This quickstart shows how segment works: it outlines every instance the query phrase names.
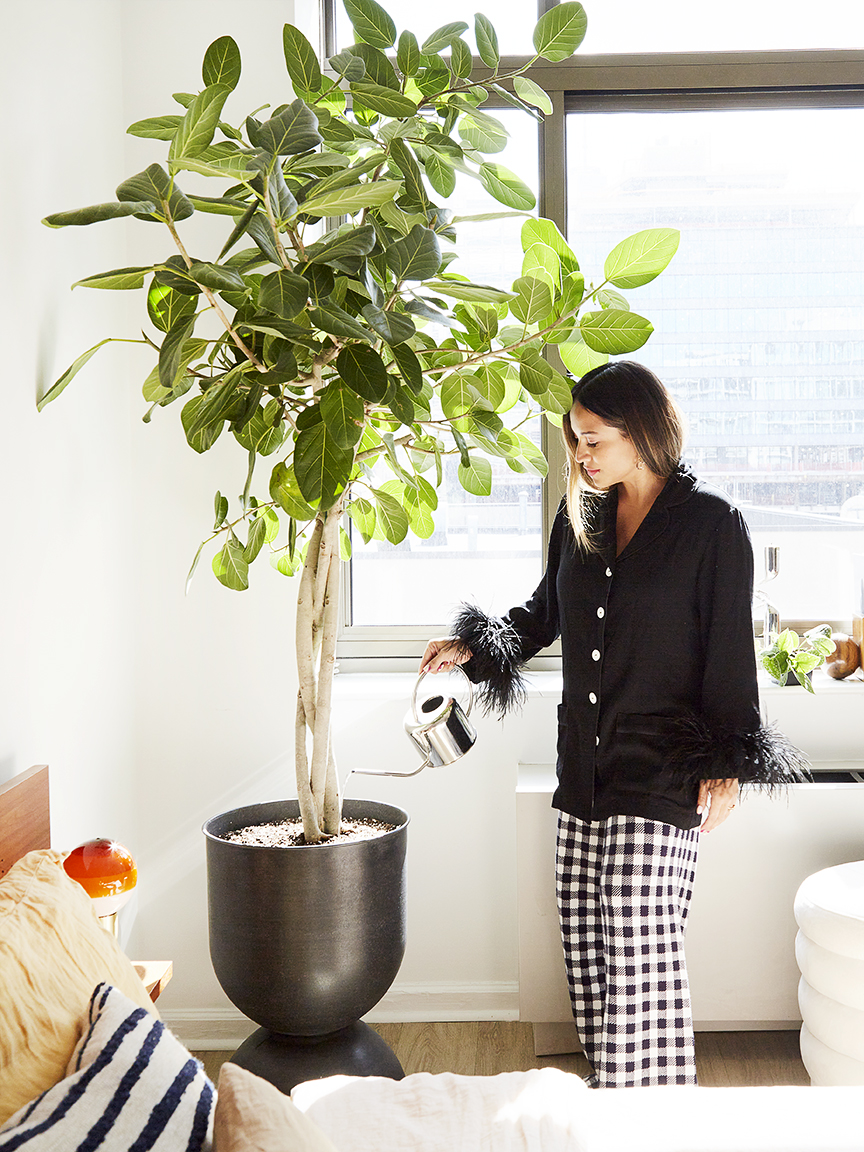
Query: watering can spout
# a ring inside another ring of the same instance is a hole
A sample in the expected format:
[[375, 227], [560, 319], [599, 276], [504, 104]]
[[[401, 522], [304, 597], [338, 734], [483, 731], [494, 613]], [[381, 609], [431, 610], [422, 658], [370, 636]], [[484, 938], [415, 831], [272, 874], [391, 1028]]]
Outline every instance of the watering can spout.
[[419, 767], [410, 771], [398, 771], [375, 769], [354, 769], [359, 774], [401, 777], [415, 776], [426, 767], [452, 764], [470, 750], [476, 740], [476, 731], [468, 718], [473, 706], [473, 686], [465, 673], [458, 669], [466, 680], [469, 693], [467, 707], [465, 711], [456, 699], [438, 694], [426, 698], [418, 707], [417, 692], [427, 672], [420, 673], [414, 688], [411, 709], [405, 717], [404, 726], [407, 734], [424, 759]]

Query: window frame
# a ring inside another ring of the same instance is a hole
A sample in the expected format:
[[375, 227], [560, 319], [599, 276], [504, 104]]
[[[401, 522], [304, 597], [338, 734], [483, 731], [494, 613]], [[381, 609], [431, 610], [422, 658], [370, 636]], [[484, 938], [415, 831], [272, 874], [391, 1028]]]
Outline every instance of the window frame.
[[[791, 107], [864, 107], [864, 49], [645, 53], [579, 55], [561, 63], [537, 62], [525, 73], [550, 95], [553, 111], [538, 128], [539, 214], [553, 221], [567, 235], [566, 116], [574, 111], [613, 112], [649, 107], [653, 111], [693, 109]], [[343, 572], [337, 657], [353, 670], [414, 665], [429, 636], [447, 628], [443, 620], [439, 626], [352, 626], [350, 571]], [[544, 420], [541, 443], [550, 466], [542, 503], [542, 539], [547, 539], [563, 491], [564, 447], [555, 429]], [[335, 0], [321, 0], [321, 37], [327, 55], [335, 52]], [[560, 668], [560, 647], [552, 648], [530, 663], [535, 670]], [[527, 62], [528, 57], [502, 57], [502, 71], [510, 71]], [[806, 628], [824, 620], [787, 621], [788, 626]], [[546, 351], [559, 371], [565, 371], [552, 345]], [[553, 0], [538, 0], [538, 15], [554, 6]], [[475, 68], [480, 75], [489, 70], [475, 57]], [[834, 628], [844, 627], [845, 621], [828, 621]]]

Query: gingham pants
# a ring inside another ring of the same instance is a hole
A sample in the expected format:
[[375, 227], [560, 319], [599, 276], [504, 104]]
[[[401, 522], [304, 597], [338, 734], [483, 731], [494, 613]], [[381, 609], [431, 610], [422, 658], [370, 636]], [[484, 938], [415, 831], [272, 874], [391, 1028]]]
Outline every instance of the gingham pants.
[[688, 907], [696, 867], [698, 832], [626, 815], [599, 821], [582, 821], [563, 812], [559, 814], [556, 872], [559, 914], [572, 1009], [584, 1051], [593, 1071], [591, 1086], [614, 1087], [696, 1084], [693, 1028], [683, 942]]

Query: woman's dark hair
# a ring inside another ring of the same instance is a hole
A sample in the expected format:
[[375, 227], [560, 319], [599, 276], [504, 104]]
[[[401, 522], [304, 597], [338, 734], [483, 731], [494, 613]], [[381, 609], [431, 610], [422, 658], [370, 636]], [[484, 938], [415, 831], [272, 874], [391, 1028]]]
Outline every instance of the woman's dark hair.
[[[668, 478], [679, 464], [683, 446], [683, 421], [676, 404], [658, 377], [645, 366], [630, 361], [614, 361], [593, 369], [578, 380], [571, 389], [573, 404], [578, 404], [618, 431], [631, 441], [640, 459], [649, 470], [662, 479]], [[568, 461], [566, 504], [578, 545], [585, 550], [595, 550], [590, 538], [590, 500], [599, 492], [576, 460], [578, 442], [568, 416], [564, 417], [562, 428]]]

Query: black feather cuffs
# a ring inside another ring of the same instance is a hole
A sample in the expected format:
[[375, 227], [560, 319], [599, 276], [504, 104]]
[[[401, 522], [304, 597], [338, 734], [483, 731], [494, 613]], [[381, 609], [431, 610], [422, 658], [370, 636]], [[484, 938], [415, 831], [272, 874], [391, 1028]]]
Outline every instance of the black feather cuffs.
[[774, 727], [761, 726], [753, 732], [711, 729], [698, 717], [681, 717], [674, 718], [666, 745], [670, 764], [695, 784], [701, 781], [738, 778], [742, 788], [772, 793], [780, 792], [789, 784], [805, 782], [809, 778], [807, 757]]
[[472, 654], [472, 659], [464, 668], [472, 681], [480, 684], [478, 701], [486, 713], [497, 711], [502, 715], [507, 711], [525, 702], [525, 687], [522, 672], [522, 650], [519, 635], [510, 623], [500, 618], [489, 616], [476, 606], [463, 604], [457, 613], [450, 635]]

